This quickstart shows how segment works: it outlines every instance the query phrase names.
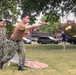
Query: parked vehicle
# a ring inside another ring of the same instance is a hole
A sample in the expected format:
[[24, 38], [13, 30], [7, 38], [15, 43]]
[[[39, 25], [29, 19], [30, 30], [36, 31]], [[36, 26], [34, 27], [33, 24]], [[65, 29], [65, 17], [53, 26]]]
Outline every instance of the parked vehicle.
[[23, 40], [25, 44], [31, 44], [32, 43], [31, 39], [26, 39], [28, 38], [23, 37]]
[[76, 37], [69, 37], [71, 38], [67, 38], [67, 42], [71, 44], [76, 44]]
[[42, 37], [38, 37], [37, 42], [37, 43], [44, 44], [58, 44], [60, 42], [58, 40], [50, 36], [40, 36]]

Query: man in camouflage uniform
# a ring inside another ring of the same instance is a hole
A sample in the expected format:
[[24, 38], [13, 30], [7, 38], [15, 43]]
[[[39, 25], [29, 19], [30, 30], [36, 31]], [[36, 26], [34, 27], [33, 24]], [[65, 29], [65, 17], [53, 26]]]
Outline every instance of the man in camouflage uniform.
[[6, 52], [6, 46], [7, 48], [6, 44], [7, 45], [6, 37], [7, 33], [6, 35], [6, 29], [4, 23], [4, 21], [2, 20], [0, 20], [0, 61]]
[[4, 63], [8, 61], [14, 56], [16, 52], [18, 52], [19, 58], [19, 62], [18, 67], [19, 65], [18, 70], [25, 70], [23, 68], [25, 60], [25, 50], [24, 52], [25, 49], [23, 45], [23, 43], [22, 39], [24, 35], [26, 30], [28, 29], [28, 30], [36, 28], [44, 25], [48, 23], [44, 23], [33, 25], [28, 25], [30, 26], [25, 25], [29, 22], [29, 15], [28, 17], [27, 13], [23, 13], [21, 16], [21, 20], [23, 20], [19, 23], [18, 24], [15, 28], [13, 34], [12, 34], [10, 39], [9, 42], [8, 46], [9, 46], [7, 51], [3, 57], [0, 63], [0, 69], [2, 69]]

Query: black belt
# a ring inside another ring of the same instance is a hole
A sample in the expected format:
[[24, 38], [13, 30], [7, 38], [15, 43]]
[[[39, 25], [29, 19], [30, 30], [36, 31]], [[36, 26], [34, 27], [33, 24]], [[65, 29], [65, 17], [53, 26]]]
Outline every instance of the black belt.
[[22, 40], [16, 40], [10, 39], [15, 42], [20, 42]]

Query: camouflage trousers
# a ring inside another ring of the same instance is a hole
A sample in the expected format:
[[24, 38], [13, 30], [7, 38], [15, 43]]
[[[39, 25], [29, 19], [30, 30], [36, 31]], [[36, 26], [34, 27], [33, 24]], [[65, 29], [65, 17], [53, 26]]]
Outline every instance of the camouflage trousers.
[[4, 46], [0, 44], [0, 62], [1, 60], [4, 55]]
[[7, 41], [2, 39], [0, 41], [0, 62], [6, 52], [7, 46]]
[[12, 58], [13, 58], [13, 57], [15, 54], [17, 52], [19, 56], [19, 66], [23, 67], [24, 66], [25, 58], [25, 50], [24, 52], [25, 49], [23, 45], [23, 41], [21, 41], [17, 42], [10, 39], [8, 45], [7, 44], [8, 47], [6, 52], [3, 57], [1, 61], [2, 62], [4, 63], [8, 61]]

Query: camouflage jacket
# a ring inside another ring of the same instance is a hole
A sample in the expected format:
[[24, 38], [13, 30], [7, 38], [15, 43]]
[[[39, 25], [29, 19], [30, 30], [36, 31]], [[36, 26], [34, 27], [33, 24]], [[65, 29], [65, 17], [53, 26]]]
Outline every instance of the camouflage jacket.
[[0, 30], [0, 44], [4, 44], [5, 41], [6, 43], [7, 35], [7, 31], [5, 27], [1, 27]]

